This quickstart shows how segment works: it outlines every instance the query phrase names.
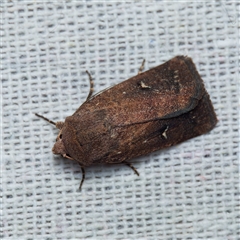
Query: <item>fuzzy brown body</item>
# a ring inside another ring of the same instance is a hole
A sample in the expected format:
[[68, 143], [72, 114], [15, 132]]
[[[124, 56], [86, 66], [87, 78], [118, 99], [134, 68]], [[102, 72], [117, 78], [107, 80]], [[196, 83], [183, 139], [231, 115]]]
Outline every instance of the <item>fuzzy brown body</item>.
[[90, 98], [80, 106], [76, 112], [71, 116], [66, 118], [65, 122], [61, 126], [59, 143], [62, 153], [55, 145], [55, 153], [62, 154], [66, 152], [67, 157], [78, 161], [82, 167], [87, 166], [97, 163], [108, 163], [110, 164], [123, 162], [142, 155], [164, 148], [168, 147], [210, 131], [215, 125], [217, 121], [213, 107], [208, 95], [204, 87], [203, 82], [196, 69], [194, 64], [190, 58], [182, 56], [178, 56], [165, 63], [148, 71], [142, 73], [125, 81]]

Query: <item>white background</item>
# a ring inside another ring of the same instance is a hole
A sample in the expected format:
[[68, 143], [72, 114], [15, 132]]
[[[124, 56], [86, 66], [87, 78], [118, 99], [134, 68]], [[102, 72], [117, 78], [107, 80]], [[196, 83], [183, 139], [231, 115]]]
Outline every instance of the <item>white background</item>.
[[[230, 239], [239, 239], [239, 135], [238, 130], [239, 92], [239, 2], [221, 1], [182, 1], [174, 2], [152, 1], [148, 3], [140, 1], [130, 3], [108, 2], [57, 1], [45, 3], [41, 1], [10, 1], [2, 4], [2, 40], [1, 83], [2, 99], [1, 139], [2, 215], [2, 239]], [[55, 121], [62, 121], [74, 112], [87, 97], [89, 89], [88, 77], [84, 70], [89, 70], [94, 78], [95, 92], [122, 81], [136, 74], [143, 58], [146, 59], [145, 70], [163, 63], [177, 55], [188, 55], [193, 59], [209, 93], [218, 117], [218, 124], [211, 132], [173, 147], [132, 160], [140, 174], [139, 178], [127, 166], [94, 166], [86, 169], [86, 179], [81, 192], [77, 191], [81, 178], [81, 170], [77, 163], [53, 155], [51, 150], [58, 132], [53, 126], [35, 116], [35, 111]]]

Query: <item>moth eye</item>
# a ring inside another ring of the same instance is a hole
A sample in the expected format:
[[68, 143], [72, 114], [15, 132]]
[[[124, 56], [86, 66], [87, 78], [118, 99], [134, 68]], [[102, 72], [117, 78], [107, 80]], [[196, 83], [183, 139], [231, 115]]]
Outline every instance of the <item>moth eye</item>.
[[56, 142], [60, 139], [62, 139], [62, 134], [61, 134], [56, 138]]

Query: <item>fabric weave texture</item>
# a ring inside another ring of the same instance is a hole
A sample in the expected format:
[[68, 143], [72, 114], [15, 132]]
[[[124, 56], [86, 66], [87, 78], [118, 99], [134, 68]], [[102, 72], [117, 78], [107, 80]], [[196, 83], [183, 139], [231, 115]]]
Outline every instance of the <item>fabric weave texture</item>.
[[[2, 27], [1, 36], [2, 43], [1, 64], [1, 180], [2, 209], [1, 238], [6, 239], [181, 239], [223, 239], [236, 240], [240, 238], [239, 179], [239, 18], [240, 3], [236, 1], [186, 1], [182, 2], [152, 1], [148, 3], [144, 1], [123, 2], [105, 1], [2, 1], [1, 6]], [[136, 176], [131, 169], [123, 165], [104, 166], [106, 165], [93, 166], [86, 169], [86, 178], [80, 193], [78, 187], [82, 176], [80, 167], [77, 163], [52, 154], [51, 149], [59, 132], [54, 126], [36, 117], [33, 113], [39, 113], [54, 121], [62, 121], [73, 113], [86, 99], [89, 89], [87, 70], [93, 75], [95, 93], [136, 75], [143, 59], [146, 59], [145, 70], [159, 65], [177, 55], [186, 55], [192, 58], [203, 80], [211, 99], [218, 118], [217, 126], [210, 132], [167, 149], [134, 159], [131, 163], [139, 170], [140, 177]]]

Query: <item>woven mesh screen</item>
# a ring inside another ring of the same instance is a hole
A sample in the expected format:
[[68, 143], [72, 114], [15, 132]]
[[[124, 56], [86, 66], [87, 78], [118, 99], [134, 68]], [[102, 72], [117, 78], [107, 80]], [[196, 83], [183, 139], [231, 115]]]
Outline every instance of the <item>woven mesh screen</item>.
[[[1, 98], [2, 103], [1, 136], [2, 219], [1, 238], [6, 239], [232, 239], [239, 239], [239, 119], [239, 32], [239, 3], [219, 1], [197, 2], [166, 2], [160, 1], [123, 3], [117, 2], [97, 2], [56, 1], [51, 3], [42, 1], [5, 1], [1, 6], [2, 25]], [[86, 168], [86, 177], [81, 193], [78, 188], [82, 176], [80, 167], [77, 163], [52, 154], [51, 149], [59, 132], [54, 127], [33, 114], [39, 113], [55, 121], [62, 121], [76, 110], [86, 99], [89, 89], [88, 77], [85, 71], [90, 71], [93, 77], [96, 92], [136, 75], [142, 59], [146, 59], [145, 70], [163, 63], [177, 55], [188, 55], [193, 59], [209, 93], [218, 117], [218, 124], [211, 132], [170, 148], [135, 159], [131, 161], [141, 174], [138, 178], [131, 169], [121, 165], [106, 166], [100, 165]]]

